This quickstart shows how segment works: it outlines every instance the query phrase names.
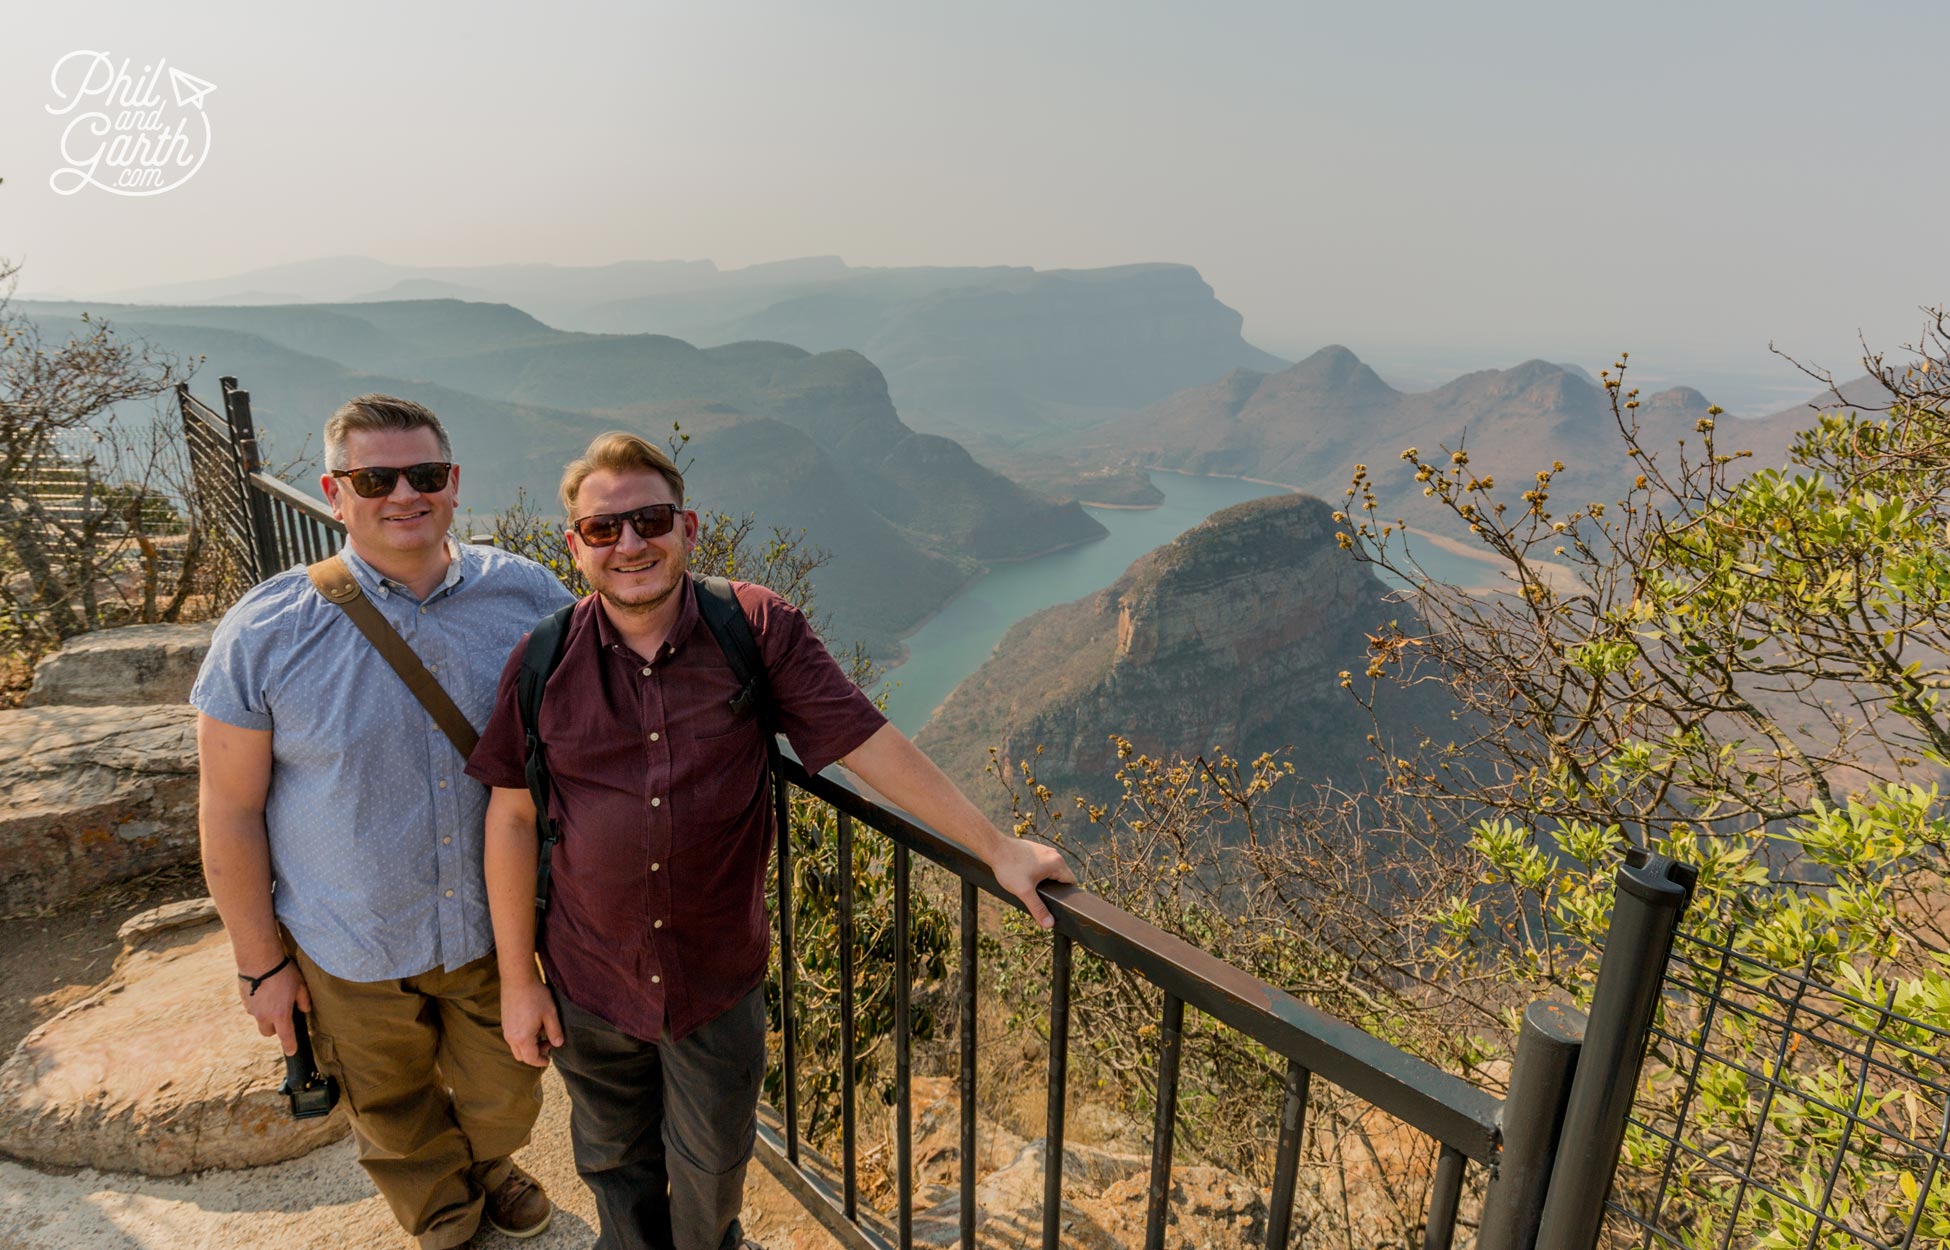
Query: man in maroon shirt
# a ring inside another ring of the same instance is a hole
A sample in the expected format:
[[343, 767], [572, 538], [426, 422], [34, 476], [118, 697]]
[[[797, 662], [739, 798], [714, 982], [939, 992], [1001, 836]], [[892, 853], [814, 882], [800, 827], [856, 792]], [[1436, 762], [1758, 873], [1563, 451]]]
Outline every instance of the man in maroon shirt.
[[[595, 592], [577, 605], [538, 720], [554, 785], [551, 808], [564, 833], [553, 854], [552, 897], [541, 954], [548, 984], [537, 975], [533, 904], [537, 847], [516, 688], [525, 642], [506, 664], [492, 716], [466, 771], [492, 788], [484, 864], [501, 974], [503, 1031], [516, 1056], [539, 1067], [555, 1057], [572, 1100], [572, 1139], [579, 1172], [597, 1197], [601, 1250], [713, 1250], [739, 1244], [744, 1171], [752, 1147], [764, 1060], [763, 978], [770, 944], [763, 888], [773, 831], [764, 742], [756, 718], [730, 708], [740, 684], [700, 612], [685, 562], [697, 539], [698, 514], [683, 508], [683, 478], [665, 454], [634, 434], [599, 436], [562, 479], [572, 556]], [[777, 722], [811, 772], [839, 760], [881, 794], [979, 856], [1042, 925], [1052, 923], [1036, 885], [1075, 879], [1053, 849], [1003, 835], [854, 687], [794, 606], [760, 585], [733, 583], [764, 663]]]

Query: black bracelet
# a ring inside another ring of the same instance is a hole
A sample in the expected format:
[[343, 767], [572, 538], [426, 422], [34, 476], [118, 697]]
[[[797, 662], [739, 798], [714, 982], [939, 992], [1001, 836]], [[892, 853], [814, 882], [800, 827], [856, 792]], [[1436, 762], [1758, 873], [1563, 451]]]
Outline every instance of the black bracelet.
[[254, 977], [247, 974], [237, 974], [239, 979], [248, 983], [249, 987], [248, 996], [254, 996], [261, 984], [275, 975], [292, 962], [292, 957], [288, 952], [278, 964], [264, 974]]

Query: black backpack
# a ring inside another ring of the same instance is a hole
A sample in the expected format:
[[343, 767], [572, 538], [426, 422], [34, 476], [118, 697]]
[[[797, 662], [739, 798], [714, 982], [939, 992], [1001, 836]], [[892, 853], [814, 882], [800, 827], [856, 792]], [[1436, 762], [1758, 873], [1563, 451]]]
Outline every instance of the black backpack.
[[[549, 905], [553, 848], [561, 839], [558, 823], [548, 814], [552, 782], [538, 728], [546, 682], [561, 662], [573, 603], [544, 618], [530, 634], [517, 681], [518, 704], [525, 730], [525, 775], [536, 812], [538, 859], [536, 882], [537, 942], [541, 934], [541, 920]], [[741, 689], [729, 702], [735, 715], [756, 714], [767, 745], [767, 788], [777, 770], [777, 727], [765, 668], [749, 622], [735, 596], [730, 581], [721, 577], [691, 578], [701, 617], [725, 656]]]

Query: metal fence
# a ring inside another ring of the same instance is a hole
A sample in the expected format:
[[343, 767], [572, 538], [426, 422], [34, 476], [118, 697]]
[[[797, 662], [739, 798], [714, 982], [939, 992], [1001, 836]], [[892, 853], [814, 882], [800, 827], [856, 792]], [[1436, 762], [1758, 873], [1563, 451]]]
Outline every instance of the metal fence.
[[221, 413], [194, 397], [187, 383], [178, 383], [177, 395], [196, 490], [211, 538], [223, 553], [225, 566], [236, 570], [242, 581], [225, 600], [293, 564], [314, 562], [335, 553], [345, 529], [323, 504], [265, 471], [248, 392], [239, 388], [235, 377], [220, 378]]
[[[1186, 1010], [1197, 1011], [1265, 1046], [1285, 1063], [1283, 1096], [1260, 1111], [1279, 1125], [1264, 1244], [1289, 1245], [1298, 1165], [1312, 1085], [1316, 1076], [1398, 1119], [1440, 1145], [1422, 1237], [1425, 1250], [1455, 1245], [1466, 1178], [1473, 1167], [1485, 1183], [1475, 1243], [1486, 1250], [1589, 1250], [1598, 1241], [1677, 922], [1691, 894], [1692, 869], [1642, 854], [1620, 868], [1618, 901], [1589, 1013], [1540, 1002], [1526, 1014], [1507, 1095], [1501, 1099], [1308, 1005], [1077, 887], [1045, 887], [1044, 896], [1057, 921], [1050, 942], [1046, 1138], [1041, 1245], [1061, 1245], [1072, 963], [1078, 947], [1146, 981], [1161, 994], [1145, 1237], [1147, 1250], [1165, 1245], [1169, 1220], [1178, 1086]], [[959, 1242], [972, 1250], [977, 1240], [976, 1089], [979, 899], [984, 891], [1015, 907], [985, 866], [939, 834], [860, 793], [835, 771], [810, 775], [788, 754], [773, 781], [777, 818], [782, 1090], [777, 1129], [761, 1126], [757, 1154], [818, 1221], [847, 1246], [880, 1250], [913, 1244], [912, 861], [916, 855], [953, 873], [959, 884]], [[855, 886], [850, 870], [837, 873], [840, 942], [841, 1156], [830, 1184], [802, 1138], [791, 828], [794, 790], [835, 809], [840, 864], [850, 866], [857, 824], [888, 840], [894, 883], [895, 1212], [883, 1218], [860, 1202], [855, 1065]], [[178, 388], [198, 488], [219, 536], [254, 580], [329, 553], [343, 528], [315, 501], [263, 471], [247, 393], [224, 377], [222, 414]]]
[[1609, 1208], [1608, 1232], [1619, 1245], [1728, 1248], [1749, 1246], [1879, 1250], [1950, 1243], [1950, 1032], [1908, 1013], [1903, 983], [1844, 971], [1782, 970], [1742, 948], [1743, 928], [1731, 918], [1715, 918], [1680, 938], [1664, 985], [1641, 1097], [1630, 1120], [1630, 1141]]

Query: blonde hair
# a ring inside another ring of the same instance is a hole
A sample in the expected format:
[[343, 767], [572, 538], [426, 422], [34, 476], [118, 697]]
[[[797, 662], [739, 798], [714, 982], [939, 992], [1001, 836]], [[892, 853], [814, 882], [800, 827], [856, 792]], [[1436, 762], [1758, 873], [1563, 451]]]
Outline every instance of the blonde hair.
[[370, 393], [351, 398], [330, 416], [324, 427], [325, 466], [328, 470], [356, 467], [344, 464], [344, 446], [347, 435], [354, 432], [397, 430], [431, 429], [436, 437], [442, 458], [450, 462], [453, 458], [451, 443], [441, 422], [431, 410], [416, 402], [378, 393]]
[[659, 473], [671, 487], [675, 503], [681, 507], [684, 502], [684, 475], [664, 451], [637, 435], [622, 431], [610, 431], [595, 437], [581, 456], [566, 467], [560, 484], [560, 495], [566, 511], [573, 521], [577, 495], [587, 477], [598, 469], [616, 472], [649, 471]]

